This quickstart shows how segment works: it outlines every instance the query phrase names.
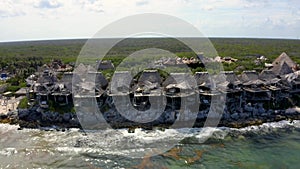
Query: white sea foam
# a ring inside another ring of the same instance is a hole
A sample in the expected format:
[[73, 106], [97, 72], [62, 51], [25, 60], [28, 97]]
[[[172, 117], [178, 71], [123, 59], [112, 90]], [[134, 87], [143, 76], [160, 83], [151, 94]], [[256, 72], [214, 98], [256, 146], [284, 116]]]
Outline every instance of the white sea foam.
[[231, 130], [248, 131], [256, 131], [268, 129], [280, 129], [290, 127], [300, 128], [300, 121], [298, 120], [290, 121], [282, 120], [284, 121], [274, 122], [266, 123], [256, 126], [249, 126], [244, 128], [238, 129], [231, 128]]
[[18, 152], [16, 148], [4, 148], [6, 149], [2, 149], [0, 152], [0, 155], [9, 156], [14, 155], [12, 154], [17, 154]]

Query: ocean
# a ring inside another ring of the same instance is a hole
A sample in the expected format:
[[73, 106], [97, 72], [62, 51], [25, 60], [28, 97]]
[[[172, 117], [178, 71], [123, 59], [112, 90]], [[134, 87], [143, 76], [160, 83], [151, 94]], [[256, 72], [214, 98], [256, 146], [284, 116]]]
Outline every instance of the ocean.
[[136, 129], [134, 133], [130, 133], [125, 129], [120, 129], [116, 130], [110, 129], [98, 131], [87, 131], [83, 132], [78, 129], [71, 129], [64, 132], [51, 129], [29, 129], [17, 130], [18, 126], [4, 124], [0, 124], [0, 168], [81, 168], [94, 169], [98, 168], [119, 169], [124, 168], [128, 169], [135, 168], [141, 169], [145, 168], [166, 169], [199, 168], [210, 169], [227, 168], [286, 169], [296, 169], [300, 168], [300, 121], [282, 121], [274, 123], [268, 123], [258, 126], [252, 126], [240, 129], [225, 128], [183, 129], [148, 130]]

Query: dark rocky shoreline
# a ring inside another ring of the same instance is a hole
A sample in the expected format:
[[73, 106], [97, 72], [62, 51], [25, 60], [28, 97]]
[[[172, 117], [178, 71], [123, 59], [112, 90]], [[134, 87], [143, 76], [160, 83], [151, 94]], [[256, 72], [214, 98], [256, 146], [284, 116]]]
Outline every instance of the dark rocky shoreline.
[[[18, 109], [18, 111], [13, 111], [9, 112], [5, 115], [0, 115], [0, 123], [18, 124], [21, 127], [18, 129], [28, 128], [41, 129], [46, 128], [50, 128], [55, 129], [59, 131], [63, 131], [70, 128], [82, 128], [78, 119], [77, 115], [74, 113], [66, 113], [62, 114], [55, 112], [45, 111], [41, 111], [38, 106], [28, 109]], [[260, 125], [267, 122], [276, 122], [284, 120], [288, 120], [292, 122], [294, 120], [300, 120], [300, 111], [296, 108], [291, 109], [283, 110], [274, 110], [264, 111], [259, 113], [254, 108], [251, 112], [243, 110], [243, 113], [240, 112], [231, 114], [226, 112], [222, 114], [222, 118], [218, 124], [218, 127], [242, 128], [247, 126]], [[156, 120], [152, 122], [141, 124], [128, 120], [120, 115], [119, 113], [116, 113], [114, 109], [110, 109], [102, 114], [105, 120], [105, 126], [107, 123], [113, 128], [127, 128], [132, 129], [137, 128], [152, 129], [156, 127], [167, 128], [172, 128], [172, 125], [176, 119], [169, 116], [170, 110], [166, 111]], [[194, 123], [193, 127], [203, 127], [205, 122], [207, 118], [207, 112], [202, 112], [198, 113], [196, 120], [180, 121], [181, 126], [190, 126]], [[175, 116], [180, 112], [174, 111]], [[102, 125], [100, 124], [98, 127]]]

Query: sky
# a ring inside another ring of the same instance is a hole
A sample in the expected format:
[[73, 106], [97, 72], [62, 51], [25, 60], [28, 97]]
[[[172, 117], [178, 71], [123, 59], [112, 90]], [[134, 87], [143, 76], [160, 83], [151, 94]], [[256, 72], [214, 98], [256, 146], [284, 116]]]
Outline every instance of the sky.
[[53, 39], [62, 39], [91, 38], [103, 27], [117, 20], [130, 15], [146, 13], [158, 13], [171, 15], [187, 21], [199, 29], [205, 36], [212, 37], [240, 37], [263, 38], [273, 38], [296, 39], [300, 38], [300, 0], [196, 0], [114, 0], [0, 0], [0, 42], [9, 41], [38, 40]]

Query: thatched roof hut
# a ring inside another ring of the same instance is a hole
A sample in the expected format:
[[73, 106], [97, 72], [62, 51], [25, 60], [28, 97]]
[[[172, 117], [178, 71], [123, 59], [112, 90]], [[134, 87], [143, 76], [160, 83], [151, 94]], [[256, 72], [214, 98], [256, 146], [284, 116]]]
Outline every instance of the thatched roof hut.
[[232, 93], [234, 89], [236, 91], [240, 90], [239, 89], [239, 87], [242, 83], [241, 82], [233, 71], [223, 71], [219, 73], [221, 74], [214, 75], [212, 80], [215, 81], [216, 85], [216, 87], [220, 90], [229, 92], [229, 89]]
[[62, 77], [60, 81], [60, 83], [63, 83], [66, 87], [68, 90], [72, 91], [72, 86], [73, 82], [75, 84], [80, 84], [82, 81], [79, 75], [75, 74], [74, 74], [71, 72], [65, 72]]
[[277, 77], [272, 70], [263, 70], [259, 75], [259, 79], [267, 81], [270, 80], [277, 78]]
[[293, 72], [293, 68], [297, 65], [296, 64], [284, 51], [279, 57], [274, 60], [272, 64], [273, 66], [272, 71], [277, 75], [282, 75], [286, 74], [291, 73]]
[[284, 61], [278, 71], [279, 72], [278, 75], [285, 75], [291, 73], [293, 73], [293, 71], [292, 67], [291, 67], [285, 62]]
[[26, 90], [29, 90], [25, 87], [22, 88], [15, 92], [15, 96], [17, 97], [22, 96], [27, 96], [25, 95], [29, 92]]
[[37, 83], [44, 84], [53, 84], [57, 82], [58, 81], [56, 77], [52, 75], [50, 76], [42, 76], [38, 78]]
[[169, 77], [163, 82], [163, 87], [167, 89], [170, 88], [177, 88], [185, 90], [191, 90], [196, 88], [197, 86], [196, 80], [193, 77], [193, 76], [187, 73], [171, 73]]
[[101, 61], [98, 66], [98, 70], [103, 70], [114, 69], [114, 64], [109, 60], [103, 60], [105, 61]]
[[75, 68], [74, 72], [79, 73], [79, 74], [87, 72], [88, 69], [87, 68], [83, 63], [81, 63]]
[[161, 95], [160, 85], [161, 83], [161, 78], [157, 70], [144, 70], [138, 80], [138, 84], [135, 86], [133, 90], [134, 90], [135, 96], [146, 96], [144, 95], [152, 96], [156, 96]]
[[35, 83], [34, 90], [35, 92], [39, 94], [50, 94], [51, 90], [51, 87], [50, 87], [46, 85], [37, 83], [36, 85]]
[[245, 86], [249, 86], [254, 85], [259, 86], [264, 85], [267, 83], [259, 79], [257, 79], [255, 80], [249, 81], [243, 84]]
[[202, 86], [210, 84], [210, 76], [208, 72], [196, 72], [194, 76], [195, 79], [198, 86]]
[[253, 81], [258, 79], [258, 74], [255, 70], [253, 71], [243, 71], [241, 75], [239, 77], [240, 80], [245, 83], [246, 82]]
[[231, 84], [236, 84], [236, 85], [241, 83], [236, 74], [232, 71], [224, 71], [220, 73], [225, 75], [225, 77], [226, 81], [230, 83]]
[[87, 76], [87, 80], [85, 81], [90, 82], [95, 82], [95, 85], [99, 88], [105, 89], [108, 85], [108, 81], [107, 80], [101, 72], [88, 72]]
[[296, 71], [298, 72], [291, 73], [284, 76], [283, 79], [285, 79], [288, 83], [299, 82], [300, 82], [300, 71]]
[[130, 89], [131, 79], [132, 81], [132, 76], [129, 71], [116, 71], [113, 76], [110, 85], [110, 93], [113, 94], [122, 94], [126, 93], [128, 94]]
[[156, 70], [144, 70], [141, 75], [138, 81], [138, 83], [143, 83], [147, 81], [152, 83], [156, 83], [161, 84], [161, 78], [159, 72]]

